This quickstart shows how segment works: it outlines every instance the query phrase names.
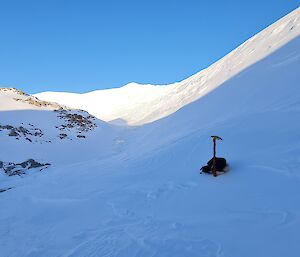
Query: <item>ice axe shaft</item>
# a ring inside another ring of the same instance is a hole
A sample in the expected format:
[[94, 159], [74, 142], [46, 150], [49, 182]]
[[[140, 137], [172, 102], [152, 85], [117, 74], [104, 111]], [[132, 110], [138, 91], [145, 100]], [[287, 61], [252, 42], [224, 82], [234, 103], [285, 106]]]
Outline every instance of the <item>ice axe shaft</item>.
[[221, 140], [223, 139], [218, 136], [211, 136], [213, 140], [213, 157], [212, 172], [213, 176], [217, 177], [215, 176], [217, 176], [216, 167], [216, 140]]

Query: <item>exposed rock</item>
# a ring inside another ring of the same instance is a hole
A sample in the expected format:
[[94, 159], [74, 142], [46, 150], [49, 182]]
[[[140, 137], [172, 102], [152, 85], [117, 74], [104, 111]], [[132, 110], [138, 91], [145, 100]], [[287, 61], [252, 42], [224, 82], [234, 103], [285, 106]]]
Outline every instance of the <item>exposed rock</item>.
[[67, 107], [54, 102], [45, 101], [41, 100], [34, 96], [27, 94], [22, 91], [15, 88], [0, 88], [0, 92], [4, 92], [11, 93], [15, 94], [17, 97], [12, 98], [16, 101], [30, 104], [31, 105], [39, 107], [51, 107], [49, 108], [53, 110], [66, 109], [70, 109]]
[[32, 126], [28, 129], [22, 126], [16, 127], [9, 125], [0, 125], [0, 131], [5, 130], [9, 131], [8, 132], [8, 135], [12, 137], [16, 137], [16, 139], [19, 139], [19, 137], [24, 137], [30, 142], [32, 142], [32, 139], [29, 138], [29, 136], [42, 137], [43, 135], [43, 133], [41, 129], [35, 128]]
[[2, 193], [11, 189], [12, 189], [12, 187], [8, 187], [6, 188], [0, 188], [0, 193]]
[[[39, 123], [34, 124], [22, 123], [17, 125], [5, 124], [0, 124], [0, 133], [4, 134], [21, 141], [22, 139], [29, 143], [48, 143], [54, 137], [61, 139], [66, 139], [71, 140], [75, 138], [86, 138], [86, 133], [96, 128], [96, 118], [92, 116], [88, 113], [82, 110], [74, 110], [62, 105], [55, 103], [41, 100], [34, 96], [28, 95], [21, 91], [14, 88], [0, 88], [0, 92], [4, 92], [16, 101], [39, 107], [45, 110], [50, 111], [49, 115], [51, 116], [53, 111], [56, 113], [59, 120], [55, 127], [59, 131], [53, 135], [51, 128], [49, 134], [47, 128], [43, 131], [35, 126], [39, 126]], [[29, 110], [36, 109], [40, 109], [30, 107]]]
[[15, 88], [0, 88], [0, 92], [10, 92], [23, 96], [29, 96], [29, 95], [20, 90], [19, 90]]
[[3, 130], [5, 129], [8, 130], [15, 128], [13, 126], [9, 125], [1, 126], [0, 124], [0, 130], [4, 129]]
[[0, 161], [0, 169], [2, 169], [6, 175], [10, 176], [19, 175], [19, 176], [24, 174], [30, 169], [34, 169], [39, 168], [40, 172], [41, 171], [51, 165], [52, 164], [47, 163], [43, 164], [38, 162], [33, 159], [27, 159], [29, 160], [19, 163], [6, 162]]
[[30, 104], [31, 105], [39, 107], [50, 107], [55, 110], [65, 109], [69, 109], [68, 107], [64, 106], [63, 106], [54, 102], [50, 102], [41, 100], [36, 97], [32, 96], [28, 96], [28, 97], [24, 99], [22, 98], [14, 98], [15, 101], [19, 101]]
[[[81, 133], [88, 132], [92, 130], [97, 127], [96, 122], [95, 124], [96, 117], [92, 116], [85, 112], [81, 111], [79, 111], [83, 113], [82, 114], [75, 111], [65, 110], [56, 110], [54, 111], [58, 113], [59, 118], [65, 121], [65, 123], [58, 126], [56, 126], [56, 128], [62, 131], [69, 131], [73, 130], [73, 131], [77, 132], [77, 138], [83, 138], [87, 137], [85, 135], [81, 135]], [[66, 135], [66, 133], [62, 133], [58, 136], [62, 139], [61, 135]], [[83, 114], [87, 114], [86, 116]], [[66, 136], [63, 137], [64, 139]]]
[[15, 131], [14, 130], [10, 131], [11, 132], [7, 135], [11, 136], [14, 136], [15, 137], [20, 135]]
[[64, 133], [60, 133], [59, 136], [60, 140], [61, 139], [67, 138], [67, 134]]

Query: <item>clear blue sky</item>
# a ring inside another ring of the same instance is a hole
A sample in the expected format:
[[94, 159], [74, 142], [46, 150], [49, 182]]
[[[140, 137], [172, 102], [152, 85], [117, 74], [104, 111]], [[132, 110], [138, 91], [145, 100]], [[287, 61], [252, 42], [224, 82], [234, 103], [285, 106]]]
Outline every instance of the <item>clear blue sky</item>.
[[250, 37], [299, 6], [300, 0], [251, 0], [244, 1], [214, 0], [150, 0], [146, 1], [114, 0], [34, 0], [0, 0], [0, 86], [16, 87], [30, 93], [45, 91], [60, 91], [83, 92], [105, 88], [118, 87], [132, 81], [143, 83], [163, 84], [181, 80], [208, 66], [235, 48]]

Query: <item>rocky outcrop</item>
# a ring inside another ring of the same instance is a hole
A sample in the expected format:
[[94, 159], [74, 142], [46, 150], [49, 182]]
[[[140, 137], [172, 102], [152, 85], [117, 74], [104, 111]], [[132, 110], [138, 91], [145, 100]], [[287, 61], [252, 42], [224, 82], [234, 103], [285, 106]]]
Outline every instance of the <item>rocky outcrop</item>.
[[[34, 96], [29, 95], [15, 88], [0, 88], [0, 100], [6, 102], [7, 100], [8, 111], [11, 111], [12, 118], [8, 118], [0, 121], [0, 135], [6, 135], [11, 138], [30, 143], [50, 143], [54, 140], [75, 140], [87, 138], [87, 133], [97, 127], [97, 122], [95, 117], [84, 111], [71, 109], [53, 102], [43, 101]], [[38, 114], [40, 115], [44, 112], [45, 116], [49, 117], [49, 121], [47, 125], [47, 120], [38, 118], [35, 120], [30, 117], [35, 114], [35, 111], [39, 111]], [[31, 123], [26, 122], [29, 115]], [[14, 114], [16, 114], [16, 120], [12, 119]], [[21, 112], [21, 110], [26, 110], [26, 112]]]
[[21, 96], [29, 96], [29, 95], [20, 90], [19, 90], [15, 88], [0, 88], [0, 92], [9, 92], [17, 94]]
[[29, 138], [32, 136], [37, 137], [41, 137], [44, 135], [41, 129], [36, 128], [31, 124], [29, 124], [29, 128], [25, 128], [24, 126], [17, 126], [17, 127], [10, 125], [0, 125], [0, 132], [3, 131], [7, 131], [8, 136], [13, 137], [14, 137], [17, 139], [22, 138], [20, 137], [25, 137], [26, 139], [27, 140], [31, 142], [32, 140]]
[[47, 163], [43, 164], [38, 162], [33, 159], [27, 159], [29, 160], [20, 163], [6, 162], [0, 161], [0, 170], [2, 170], [5, 174], [9, 176], [22, 175], [26, 174], [29, 171], [27, 170], [35, 169], [39, 169], [39, 171], [43, 171], [42, 170], [47, 168], [52, 164]]
[[63, 133], [60, 133], [59, 136], [60, 139], [63, 139], [67, 138], [67, 134]]
[[77, 138], [85, 138], [85, 135], [82, 135], [82, 133], [91, 131], [92, 130], [96, 128], [97, 126], [95, 122], [96, 118], [93, 116], [83, 111], [58, 110], [54, 111], [58, 113], [58, 117], [62, 120], [64, 120], [64, 124], [55, 127], [61, 131], [64, 131], [64, 133], [60, 133], [59, 136], [62, 139], [67, 137], [66, 131], [76, 130], [75, 131]]
[[11, 187], [8, 187], [4, 188], [0, 188], [0, 193], [6, 192], [7, 191], [13, 188]]
[[9, 93], [13, 94], [15, 97], [11, 98], [14, 100], [18, 102], [26, 103], [33, 106], [40, 107], [48, 108], [53, 110], [66, 109], [71, 109], [67, 107], [54, 102], [45, 101], [41, 100], [34, 96], [27, 94], [22, 91], [15, 88], [0, 88], [0, 92]]
[[34, 106], [41, 107], [49, 107], [55, 110], [64, 109], [69, 109], [65, 106], [63, 106], [53, 102], [43, 101], [39, 99], [36, 97], [32, 96], [28, 96], [28, 97], [24, 99], [20, 98], [14, 98], [15, 101], [20, 101], [24, 103], [27, 103]]

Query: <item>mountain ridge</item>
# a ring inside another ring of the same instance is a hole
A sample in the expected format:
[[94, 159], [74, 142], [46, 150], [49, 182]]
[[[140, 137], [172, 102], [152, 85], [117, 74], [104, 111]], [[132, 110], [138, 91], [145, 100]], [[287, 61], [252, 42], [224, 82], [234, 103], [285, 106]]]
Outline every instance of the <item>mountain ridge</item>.
[[118, 88], [103, 90], [98, 90], [83, 94], [50, 92], [35, 94], [39, 98], [65, 104], [77, 108], [86, 110], [100, 119], [107, 121], [122, 119], [129, 125], [141, 125], [152, 122], [167, 116], [210, 92], [227, 80], [234, 76], [252, 64], [262, 59], [296, 37], [300, 35], [300, 7], [252, 37], [215, 63], [203, 70], [182, 81], [171, 84], [158, 86], [147, 84], [130, 83], [122, 87]]
[[[281, 47], [249, 66], [235, 74], [226, 72], [229, 67], [226, 60], [213, 66], [210, 71], [183, 84], [177, 84], [178, 88], [171, 87], [175, 97], [170, 100], [164, 110], [174, 110], [183, 103], [181, 108], [168, 115], [139, 126], [116, 126], [89, 116], [86, 112], [78, 110], [54, 110], [48, 106], [31, 105], [26, 99], [31, 96], [20, 96], [17, 91], [8, 96], [0, 90], [0, 153], [0, 235], [1, 257], [89, 257], [94, 256], [129, 257], [242, 257], [298, 257], [300, 250], [299, 240], [300, 216], [300, 143], [300, 86], [300, 37], [295, 34], [288, 34], [294, 23], [298, 24], [298, 11], [295, 18], [285, 20], [267, 32], [282, 35]], [[148, 99], [139, 96], [137, 85], [132, 85], [122, 94], [117, 93], [115, 101], [128, 109], [114, 112], [115, 117], [131, 109], [128, 117], [137, 112], [139, 119], [152, 113], [153, 118], [160, 117], [161, 104], [169, 94], [161, 93], [162, 99], [157, 99], [158, 93], [151, 90], [148, 100], [152, 104], [140, 106], [138, 101], [129, 106], [127, 102], [133, 99], [141, 102]], [[217, 143], [217, 156], [226, 158], [229, 164], [229, 171], [216, 178], [207, 174], [199, 174], [199, 169], [211, 159], [213, 152], [212, 135], [218, 135], [224, 139]], [[250, 52], [238, 51], [233, 54], [233, 64], [242, 67], [236, 60], [245, 60], [238, 53], [248, 56], [252, 50], [251, 42], [243, 46]], [[83, 131], [81, 126], [89, 117], [96, 127], [87, 122], [87, 131]], [[265, 47], [256, 49], [267, 49], [268, 45], [263, 36], [258, 41]], [[184, 105], [186, 99], [198, 96], [200, 90], [201, 97]], [[114, 103], [105, 95], [103, 106]], [[221, 83], [227, 73], [232, 76]], [[13, 99], [21, 97], [25, 102]], [[215, 74], [224, 74], [220, 79]], [[92, 107], [99, 108], [98, 102]], [[106, 114], [111, 117], [111, 109]]]

